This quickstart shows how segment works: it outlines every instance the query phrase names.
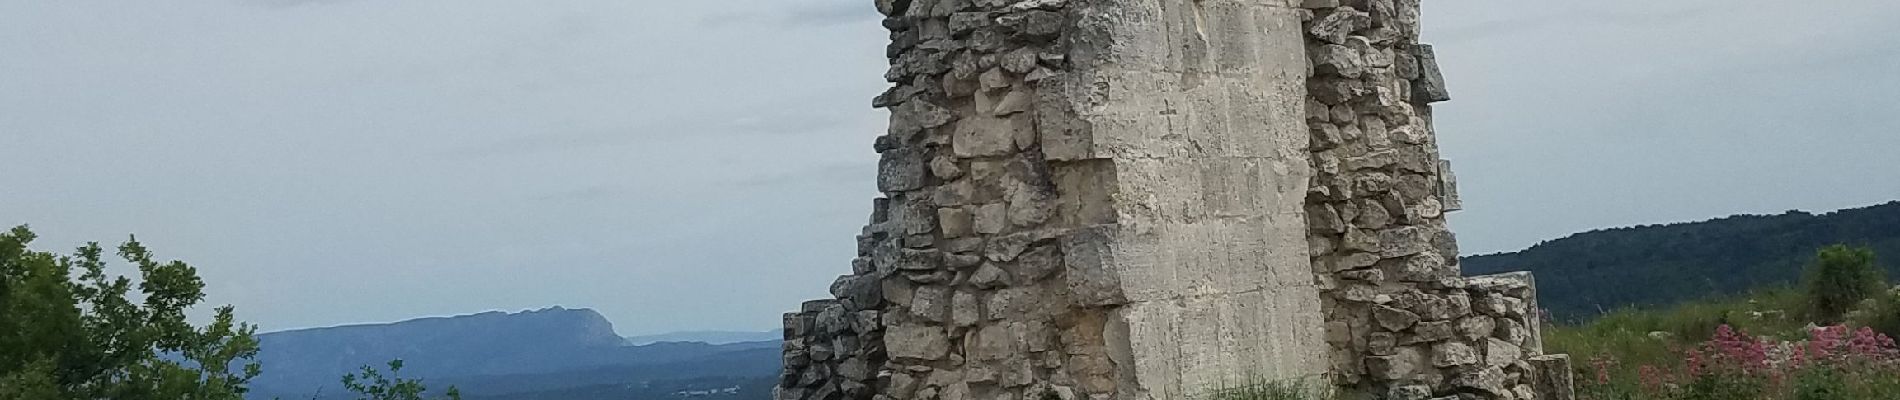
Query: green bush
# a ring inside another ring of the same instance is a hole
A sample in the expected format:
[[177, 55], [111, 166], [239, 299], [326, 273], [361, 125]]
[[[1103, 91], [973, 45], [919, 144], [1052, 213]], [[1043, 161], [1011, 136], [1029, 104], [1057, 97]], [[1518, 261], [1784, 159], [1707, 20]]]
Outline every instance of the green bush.
[[1804, 283], [1812, 319], [1825, 324], [1841, 323], [1843, 316], [1862, 302], [1885, 289], [1884, 279], [1881, 272], [1875, 267], [1873, 250], [1863, 247], [1851, 247], [1843, 245], [1835, 245], [1823, 249], [1817, 254], [1815, 262], [1808, 269]]
[[1876, 294], [1872, 300], [1865, 303], [1867, 307], [1857, 310], [1852, 313], [1857, 316], [1851, 319], [1855, 324], [1872, 328], [1879, 332], [1892, 336], [1900, 336], [1900, 291], [1889, 291], [1882, 293]]

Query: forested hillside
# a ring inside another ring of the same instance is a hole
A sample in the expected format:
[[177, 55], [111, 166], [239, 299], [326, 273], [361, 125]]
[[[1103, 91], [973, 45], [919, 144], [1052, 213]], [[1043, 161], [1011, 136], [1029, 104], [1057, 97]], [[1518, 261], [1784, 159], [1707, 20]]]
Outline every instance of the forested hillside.
[[1844, 210], [1818, 215], [1794, 210], [1780, 215], [1740, 215], [1700, 222], [1628, 227], [1586, 232], [1541, 243], [1524, 251], [1464, 257], [1462, 267], [1467, 276], [1526, 270], [1536, 272], [1541, 304], [1561, 320], [1584, 319], [1618, 307], [1671, 304], [1716, 294], [1733, 294], [1757, 287], [1797, 282], [1803, 267], [1820, 248], [1836, 243], [1868, 246], [1884, 257], [1878, 264], [1892, 277], [1900, 274], [1900, 201], [1870, 207]]

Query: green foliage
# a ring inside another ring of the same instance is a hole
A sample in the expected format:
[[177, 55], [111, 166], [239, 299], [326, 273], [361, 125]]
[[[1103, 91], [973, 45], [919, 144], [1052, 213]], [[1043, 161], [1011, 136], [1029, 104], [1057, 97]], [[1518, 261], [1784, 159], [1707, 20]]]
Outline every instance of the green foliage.
[[1821, 250], [1808, 270], [1804, 283], [1811, 316], [1818, 322], [1831, 324], [1840, 322], [1845, 314], [1865, 300], [1882, 291], [1885, 286], [1883, 274], [1875, 268], [1873, 250], [1865, 247], [1854, 248], [1843, 245], [1834, 245]]
[[[1604, 357], [1637, 364], [1658, 364], [1677, 357], [1671, 348], [1681, 343], [1693, 343], [1708, 340], [1720, 325], [1728, 325], [1761, 335], [1784, 339], [1793, 339], [1805, 336], [1804, 327], [1809, 324], [1798, 312], [1806, 301], [1801, 292], [1788, 288], [1763, 288], [1744, 296], [1720, 297], [1698, 300], [1665, 308], [1627, 308], [1606, 314], [1585, 324], [1548, 326], [1544, 328], [1545, 345], [1548, 352], [1572, 355], [1581, 359]], [[1619, 379], [1634, 379], [1635, 370], [1619, 371]]]
[[1881, 333], [1891, 336], [1900, 337], [1900, 291], [1889, 291], [1881, 293], [1877, 293], [1871, 301], [1865, 303], [1867, 307], [1851, 313], [1854, 317], [1848, 319], [1856, 325], [1870, 327]]
[[108, 276], [102, 248], [95, 242], [79, 248], [73, 255], [57, 255], [28, 248], [36, 236], [23, 225], [0, 235], [0, 399], [239, 400], [246, 391], [246, 383], [260, 372], [257, 363], [251, 362], [258, 350], [254, 326], [236, 322], [232, 306], [218, 307], [212, 322], [202, 327], [187, 322], [186, 312], [204, 299], [204, 284], [193, 267], [179, 261], [161, 262], [134, 238], [117, 247], [117, 256], [134, 265], [141, 274], [135, 292], [131, 278]]
[[[341, 379], [345, 388], [358, 395], [358, 400], [425, 400], [427, 389], [421, 380], [402, 378], [399, 373], [403, 367], [403, 361], [398, 359], [387, 362], [388, 370], [387, 374], [369, 366], [363, 366], [359, 372], [346, 375]], [[459, 388], [451, 387], [444, 392], [444, 398], [452, 400], [461, 400]]]
[[1738, 375], [1711, 375], [1692, 380], [1683, 386], [1682, 390], [1674, 396], [1666, 396], [1672, 400], [1733, 400], [1756, 399], [1762, 395], [1766, 386], [1763, 377], [1757, 377]]

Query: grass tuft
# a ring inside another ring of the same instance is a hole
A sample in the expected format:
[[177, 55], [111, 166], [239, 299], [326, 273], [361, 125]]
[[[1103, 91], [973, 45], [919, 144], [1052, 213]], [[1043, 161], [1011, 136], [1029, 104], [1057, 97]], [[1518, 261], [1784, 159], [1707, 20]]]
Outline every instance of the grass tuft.
[[1329, 387], [1303, 380], [1277, 380], [1249, 379], [1248, 383], [1222, 388], [1206, 398], [1206, 400], [1331, 400], [1344, 399]]

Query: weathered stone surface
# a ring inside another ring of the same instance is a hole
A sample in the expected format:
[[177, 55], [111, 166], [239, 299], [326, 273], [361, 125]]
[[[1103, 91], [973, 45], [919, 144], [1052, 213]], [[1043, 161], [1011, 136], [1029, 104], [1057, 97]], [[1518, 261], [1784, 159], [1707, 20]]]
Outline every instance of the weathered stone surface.
[[915, 249], [898, 249], [895, 264], [896, 270], [913, 271], [926, 271], [938, 269], [942, 264], [942, 255], [939, 251], [932, 249], [919, 250]]
[[1449, 94], [1445, 87], [1444, 78], [1436, 60], [1436, 56], [1432, 46], [1422, 44], [1415, 47], [1417, 52], [1415, 56], [1419, 65], [1419, 79], [1414, 82], [1413, 87], [1414, 91], [1413, 100], [1424, 103], [1430, 103], [1450, 100]]
[[1426, 251], [1408, 257], [1401, 263], [1397, 274], [1397, 278], [1404, 281], [1417, 282], [1431, 282], [1448, 276], [1452, 272], [1444, 258], [1435, 252]]
[[1431, 398], [1432, 392], [1431, 387], [1424, 385], [1395, 385], [1388, 390], [1386, 400], [1427, 400]]
[[944, 286], [933, 285], [919, 287], [915, 291], [910, 306], [911, 314], [927, 321], [940, 322], [946, 321], [951, 304], [951, 297], [952, 289]]
[[835, 280], [831, 288], [831, 292], [834, 296], [842, 301], [845, 308], [856, 310], [872, 309], [880, 305], [882, 298], [882, 285], [877, 277], [869, 275], [845, 275]]
[[918, 325], [901, 325], [888, 328], [885, 337], [886, 348], [892, 357], [900, 359], [933, 360], [939, 360], [947, 356], [951, 345], [949, 338], [941, 327]]
[[1457, 325], [1457, 329], [1459, 337], [1465, 340], [1476, 341], [1491, 337], [1497, 328], [1493, 317], [1478, 315], [1476, 316], [1469, 316], [1459, 319]]
[[1495, 367], [1488, 367], [1482, 369], [1461, 373], [1451, 378], [1451, 384], [1459, 388], [1475, 390], [1494, 396], [1509, 396], [1508, 389], [1504, 386], [1505, 375], [1501, 368]]
[[1382, 257], [1389, 258], [1403, 257], [1421, 253], [1431, 248], [1429, 232], [1425, 228], [1416, 226], [1403, 227], [1381, 230], [1379, 234], [1379, 242], [1381, 246], [1379, 252]]
[[1037, 243], [1051, 239], [1052, 232], [1046, 231], [1027, 231], [1002, 235], [991, 238], [986, 244], [983, 251], [986, 258], [996, 262], [1006, 262], [1014, 260], [1031, 246]]
[[950, 307], [951, 319], [952, 323], [957, 326], [969, 326], [974, 325], [981, 319], [981, 311], [979, 307], [978, 299], [976, 295], [967, 291], [958, 291], [953, 295]]
[[1013, 126], [1008, 119], [986, 116], [984, 117], [972, 118], [956, 125], [952, 138], [952, 146], [957, 157], [975, 157], [1007, 155], [1014, 150]]
[[1402, 341], [1402, 344], [1426, 343], [1447, 340], [1454, 337], [1454, 330], [1451, 322], [1447, 321], [1434, 321], [1432, 322], [1422, 322], [1414, 326], [1412, 335], [1406, 339]]
[[1038, 41], [1050, 39], [1059, 34], [1063, 26], [1063, 16], [1057, 12], [1044, 10], [1029, 10], [1012, 13], [998, 18], [998, 22], [1017, 35], [1027, 40]]
[[1476, 364], [1479, 360], [1479, 355], [1476, 349], [1467, 344], [1460, 342], [1444, 342], [1433, 347], [1433, 365], [1439, 367], [1450, 367]]
[[875, 0], [876, 9], [881, 13], [887, 16], [895, 16], [904, 14], [908, 5], [911, 3], [911, 0]]
[[1342, 76], [1348, 78], [1357, 78], [1365, 72], [1365, 66], [1359, 53], [1345, 46], [1330, 44], [1317, 47], [1309, 56], [1313, 59], [1316, 74], [1328, 74]]
[[892, 108], [892, 113], [888, 136], [898, 142], [893, 145], [900, 145], [910, 140], [925, 130], [940, 127], [948, 124], [955, 119], [955, 115], [948, 109], [927, 101], [908, 101]]
[[992, 203], [978, 206], [974, 215], [973, 227], [976, 232], [982, 234], [995, 234], [1003, 232], [1009, 225], [1006, 205], [1002, 203]]
[[943, 255], [944, 266], [953, 269], [963, 269], [980, 265], [984, 262], [983, 258], [979, 255], [972, 253], [952, 253]]
[[1308, 33], [1313, 37], [1332, 44], [1344, 44], [1349, 35], [1369, 22], [1370, 18], [1367, 13], [1347, 7], [1339, 7], [1323, 11], [1307, 28]]
[[1485, 341], [1485, 365], [1501, 367], [1523, 359], [1523, 351], [1519, 346], [1499, 339], [1490, 338]]
[[886, 192], [898, 192], [918, 189], [924, 187], [925, 161], [917, 152], [901, 150], [886, 151], [880, 158], [877, 180], [878, 190]]
[[1382, 328], [1388, 331], [1401, 331], [1410, 328], [1421, 319], [1417, 314], [1401, 309], [1380, 305], [1373, 308], [1373, 316], [1380, 326]]
[[1509, 318], [1499, 318], [1494, 320], [1496, 323], [1496, 329], [1494, 332], [1494, 336], [1507, 342], [1521, 346], [1526, 345], [1530, 335], [1529, 329], [1515, 319]]
[[983, 263], [971, 276], [969, 282], [972, 285], [980, 289], [993, 289], [1010, 285], [1010, 280], [1009, 273], [991, 263]]
[[1344, 221], [1332, 205], [1323, 203], [1307, 205], [1306, 214], [1309, 228], [1318, 233], [1342, 233], [1346, 230]]
[[968, 210], [960, 207], [955, 207], [951, 208], [940, 208], [938, 214], [938, 221], [941, 227], [940, 231], [943, 237], [950, 238], [962, 237], [972, 233], [973, 226], [972, 216]]
[[1375, 356], [1367, 357], [1366, 362], [1367, 371], [1372, 377], [1391, 380], [1406, 379], [1422, 372], [1427, 368], [1425, 355], [1415, 348], [1406, 347], [1397, 349], [1393, 355], [1385, 356]]
[[1545, 355], [1532, 357], [1527, 360], [1531, 366], [1530, 383], [1539, 400], [1571, 400], [1575, 398], [1571, 361], [1568, 355]]

